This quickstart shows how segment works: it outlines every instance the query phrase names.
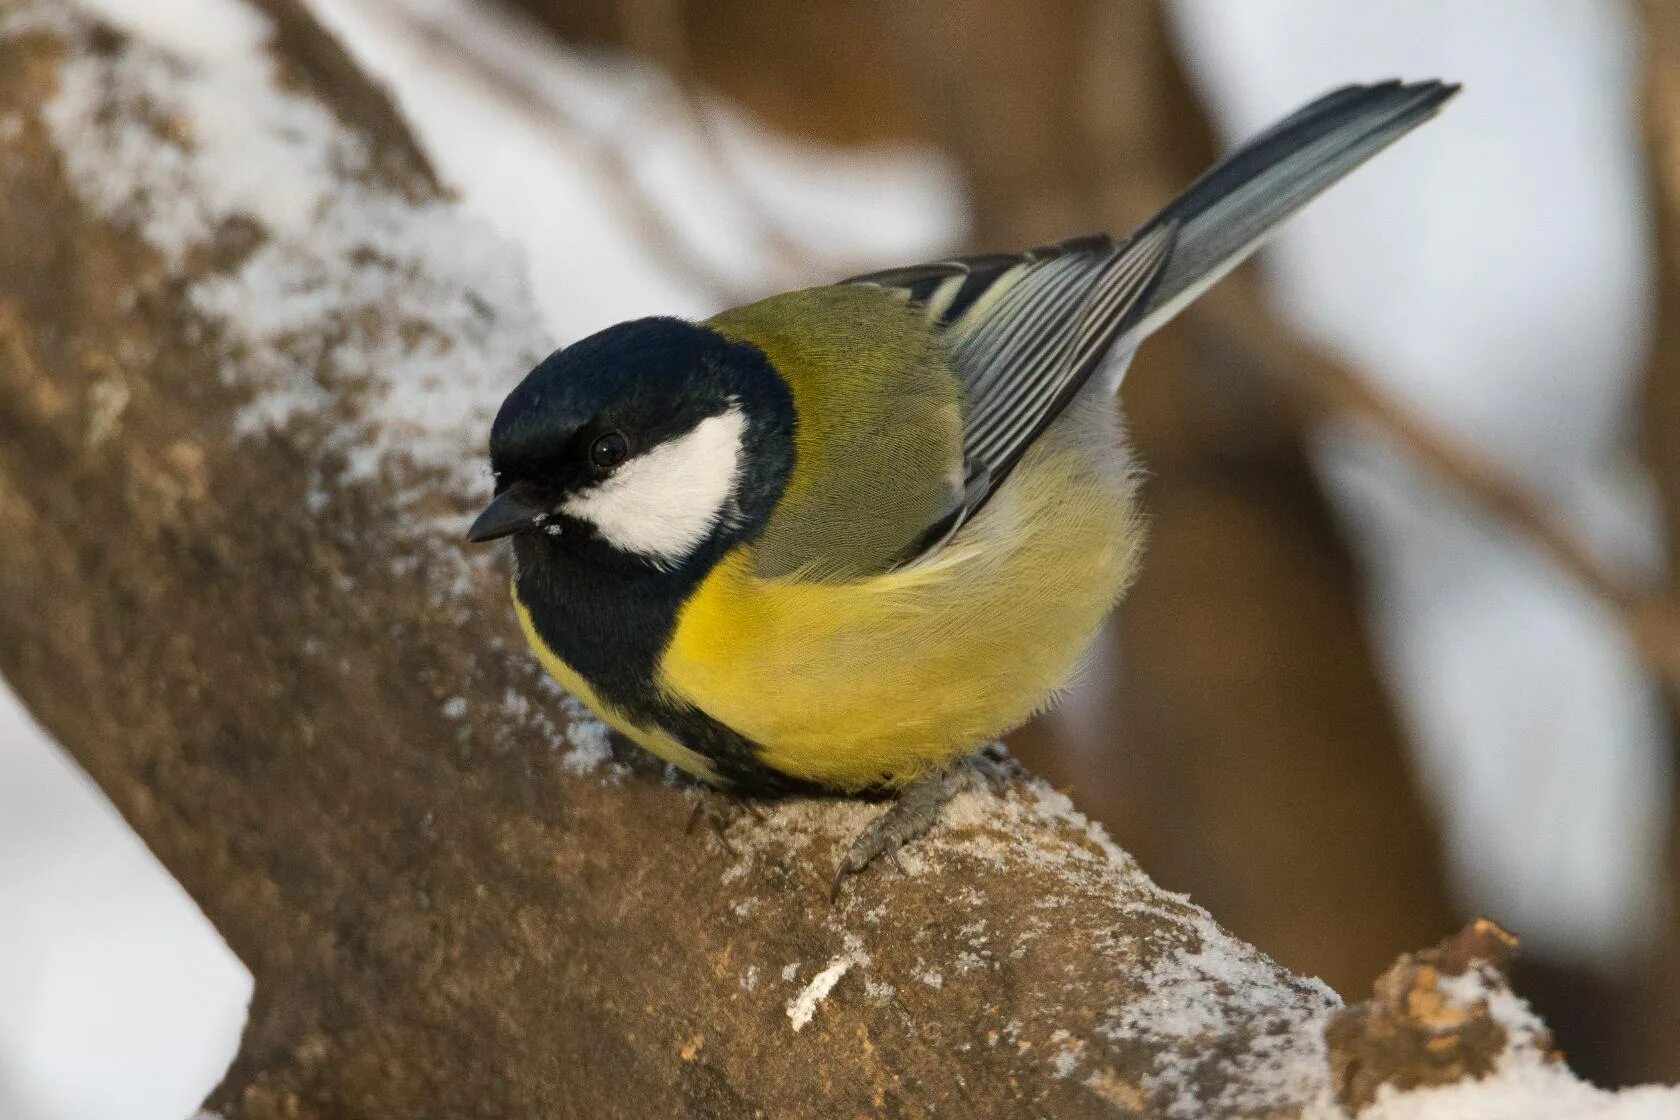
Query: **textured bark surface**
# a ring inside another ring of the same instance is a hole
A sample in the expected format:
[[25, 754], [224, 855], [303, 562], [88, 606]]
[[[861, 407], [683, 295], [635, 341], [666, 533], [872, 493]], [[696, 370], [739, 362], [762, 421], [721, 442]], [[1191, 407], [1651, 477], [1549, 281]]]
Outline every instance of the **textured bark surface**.
[[[523, 650], [505, 603], [503, 562], [464, 553], [458, 535], [485, 482], [473, 470], [486, 412], [543, 344], [508, 251], [454, 213], [386, 102], [291, 0], [264, 0], [269, 45], [249, 60], [232, 48], [193, 56], [128, 38], [53, 0], [14, 0], [0, 10], [0, 673], [105, 790], [257, 974], [257, 997], [241, 1054], [214, 1104], [235, 1120], [394, 1117], [1220, 1114], [1286, 1116], [1333, 1095], [1324, 1029], [1340, 1001], [1232, 937], [1182, 897], [1163, 892], [1050, 790], [1003, 763], [978, 764], [942, 826], [893, 872], [863, 876], [831, 907], [824, 888], [841, 845], [874, 810], [851, 802], [790, 801], [730, 828], [731, 851], [683, 832], [690, 794], [633, 755], [607, 749], [602, 729], [548, 685]], [[246, 196], [211, 188], [212, 171], [235, 177]], [[241, 179], [246, 163], [282, 180]]]

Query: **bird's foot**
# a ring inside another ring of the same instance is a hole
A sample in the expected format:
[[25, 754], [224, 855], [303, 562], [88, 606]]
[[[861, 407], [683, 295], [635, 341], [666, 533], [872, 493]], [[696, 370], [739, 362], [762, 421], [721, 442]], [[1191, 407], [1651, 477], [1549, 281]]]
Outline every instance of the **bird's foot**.
[[737, 856], [738, 852], [728, 838], [728, 828], [744, 813], [760, 823], [766, 819], [764, 812], [752, 801], [739, 795], [701, 788], [693, 791], [693, 804], [684, 832], [691, 835], [700, 824], [704, 823], [719, 845], [731, 857]]
[[832, 882], [830, 896], [831, 902], [837, 900], [844, 880], [865, 869], [878, 858], [885, 858], [899, 868], [897, 852], [903, 845], [926, 834], [937, 821], [941, 811], [954, 795], [958, 784], [949, 772], [939, 772], [916, 779], [902, 789], [894, 802], [857, 836], [841, 861]]

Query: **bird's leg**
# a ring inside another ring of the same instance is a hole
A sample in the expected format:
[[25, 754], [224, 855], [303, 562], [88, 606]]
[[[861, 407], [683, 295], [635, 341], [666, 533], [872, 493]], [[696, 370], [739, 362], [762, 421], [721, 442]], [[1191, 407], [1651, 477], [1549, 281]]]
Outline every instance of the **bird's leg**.
[[915, 779], [901, 790], [895, 801], [857, 836], [841, 861], [831, 887], [831, 901], [837, 899], [844, 879], [868, 867], [875, 859], [885, 857], [898, 867], [897, 851], [905, 844], [926, 834], [937, 821], [941, 811], [955, 793], [957, 785], [950, 773], [941, 771]]
[[698, 788], [693, 791], [694, 802], [685, 829], [685, 834], [692, 834], [702, 820], [724, 851], [733, 858], [738, 853], [727, 837], [727, 830], [740, 813], [744, 812], [760, 823], [766, 819], [762, 810], [750, 800], [740, 795], [704, 788]]

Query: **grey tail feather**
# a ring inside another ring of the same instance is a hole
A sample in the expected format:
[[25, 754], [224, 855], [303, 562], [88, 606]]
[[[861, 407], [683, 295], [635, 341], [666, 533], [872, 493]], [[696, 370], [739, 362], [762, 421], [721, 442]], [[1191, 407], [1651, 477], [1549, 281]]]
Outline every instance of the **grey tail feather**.
[[1458, 85], [1433, 80], [1404, 84], [1396, 80], [1370, 85], [1350, 85], [1328, 93], [1293, 113], [1209, 169], [1152, 220], [1141, 233], [1169, 221], [1178, 225], [1175, 247], [1147, 304], [1136, 317], [1137, 325], [1126, 332], [1132, 345], [1157, 328], [1253, 252], [1284, 219], [1381, 150], [1434, 115], [1442, 104], [1458, 92]]

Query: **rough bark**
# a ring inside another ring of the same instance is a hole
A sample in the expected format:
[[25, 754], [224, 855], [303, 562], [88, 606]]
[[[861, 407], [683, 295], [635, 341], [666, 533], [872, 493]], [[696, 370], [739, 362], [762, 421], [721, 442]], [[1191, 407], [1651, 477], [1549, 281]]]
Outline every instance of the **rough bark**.
[[838, 849], [871, 810], [848, 802], [786, 801], [731, 827], [728, 850], [684, 833], [690, 793], [625, 751], [542, 679], [510, 624], [503, 562], [466, 555], [457, 535], [484, 486], [476, 465], [488, 409], [544, 343], [506, 248], [454, 211], [387, 104], [291, 0], [264, 0], [267, 49], [176, 50], [128, 37], [55, 0], [13, 0], [0, 10], [0, 672], [106, 791], [257, 974], [257, 997], [240, 1057], [214, 1103], [232, 1118], [1149, 1114], [1288, 1115], [1338, 1098], [1324, 1032], [1340, 1001], [1224, 932], [1206, 913], [1157, 887], [1055, 794], [1005, 763], [980, 763], [944, 824], [893, 873], [864, 876], [832, 907], [823, 889]]

